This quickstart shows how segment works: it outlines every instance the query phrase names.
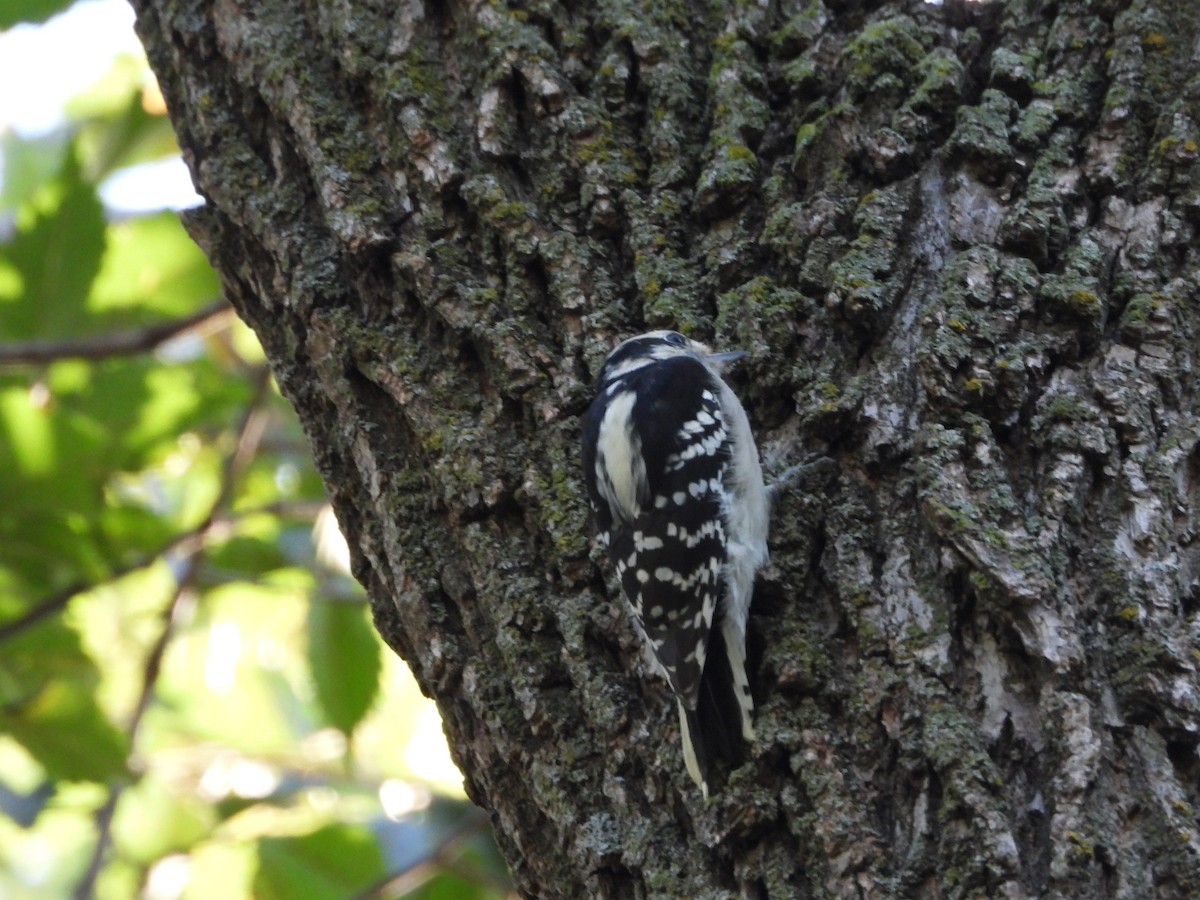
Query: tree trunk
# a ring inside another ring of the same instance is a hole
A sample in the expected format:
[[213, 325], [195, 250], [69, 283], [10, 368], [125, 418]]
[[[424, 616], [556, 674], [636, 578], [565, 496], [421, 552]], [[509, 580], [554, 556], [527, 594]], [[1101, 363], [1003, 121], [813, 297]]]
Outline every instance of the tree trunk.
[[[488, 810], [520, 891], [531, 897], [1196, 896], [1200, 891], [1200, 649], [1200, 449], [1196, 367], [1200, 212], [1200, 17], [1193, 3], [658, 2], [515, 0], [135, 1], [141, 31], [205, 205], [186, 217], [303, 421], [384, 635], [439, 704], [471, 797]], [[820, 452], [838, 465], [782, 499], [751, 625], [757, 737], [752, 756], [708, 805], [685, 775], [670, 694], [645, 668], [625, 604], [591, 542], [577, 447], [592, 376], [619, 337], [666, 326], [753, 353], [734, 376], [772, 473]]]

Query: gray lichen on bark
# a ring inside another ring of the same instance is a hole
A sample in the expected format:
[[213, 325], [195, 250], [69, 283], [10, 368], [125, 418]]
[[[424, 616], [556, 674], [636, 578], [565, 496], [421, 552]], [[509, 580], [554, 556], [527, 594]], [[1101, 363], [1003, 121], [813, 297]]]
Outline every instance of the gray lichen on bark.
[[[666, 2], [264, 2], [137, 0], [139, 26], [206, 205], [187, 218], [236, 307], [261, 337], [281, 387], [299, 411], [384, 634], [437, 701], [472, 797], [489, 810], [520, 890], [532, 896], [1183, 896], [1200, 892], [1196, 526], [1200, 473], [1196, 378], [1200, 125], [1200, 22], [1189, 3]], [[758, 732], [753, 757], [706, 806], [683, 776], [667, 693], [645, 675], [626, 611], [589, 547], [575, 443], [592, 373], [618, 336], [665, 325], [753, 352], [738, 381], [772, 470], [815, 451], [835, 457], [838, 474], [782, 501], [753, 623]]]

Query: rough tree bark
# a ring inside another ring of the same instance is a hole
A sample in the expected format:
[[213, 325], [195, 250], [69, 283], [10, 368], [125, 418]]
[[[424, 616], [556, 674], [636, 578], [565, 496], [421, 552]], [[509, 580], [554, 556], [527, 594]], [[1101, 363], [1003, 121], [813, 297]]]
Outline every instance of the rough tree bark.
[[[1198, 658], [1200, 447], [1196, 370], [1200, 127], [1200, 14], [1184, 2], [926, 3], [433, 0], [136, 0], [140, 28], [205, 205], [186, 218], [240, 313], [256, 330], [307, 431], [383, 633], [438, 702], [472, 798], [488, 809], [521, 892], [537, 897], [1180, 896], [1200, 894]], [[707, 806], [685, 776], [667, 692], [644, 677], [628, 615], [590, 547], [576, 443], [591, 378], [613, 342], [642, 328], [669, 326], [753, 352], [737, 378], [772, 471], [820, 451], [836, 459], [837, 472], [784, 499], [773, 535], [774, 570], [760, 584], [754, 620], [758, 738], [752, 759]]]

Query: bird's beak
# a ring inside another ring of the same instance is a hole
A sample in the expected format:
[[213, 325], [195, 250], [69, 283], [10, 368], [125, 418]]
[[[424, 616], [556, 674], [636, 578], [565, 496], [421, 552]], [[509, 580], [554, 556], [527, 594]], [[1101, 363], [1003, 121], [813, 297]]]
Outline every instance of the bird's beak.
[[708, 361], [715, 364], [719, 371], [723, 371], [727, 365], [743, 358], [749, 355], [747, 351], [741, 350], [734, 350], [725, 352], [710, 354], [708, 357]]

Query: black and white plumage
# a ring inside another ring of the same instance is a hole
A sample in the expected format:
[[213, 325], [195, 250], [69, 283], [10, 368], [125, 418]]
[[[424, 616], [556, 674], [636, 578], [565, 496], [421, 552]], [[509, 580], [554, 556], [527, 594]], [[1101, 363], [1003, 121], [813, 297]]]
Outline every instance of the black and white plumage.
[[756, 448], [744, 409], [720, 374], [723, 365], [744, 353], [713, 354], [706, 346], [672, 331], [655, 331], [625, 340], [608, 356], [598, 378], [596, 396], [585, 416], [583, 432], [584, 475], [597, 525], [654, 662], [666, 678], [678, 701], [685, 762], [689, 773], [707, 797], [710, 766], [714, 756], [737, 762], [753, 735], [751, 694], [745, 666], [745, 633], [755, 574], [766, 563], [769, 504]]

